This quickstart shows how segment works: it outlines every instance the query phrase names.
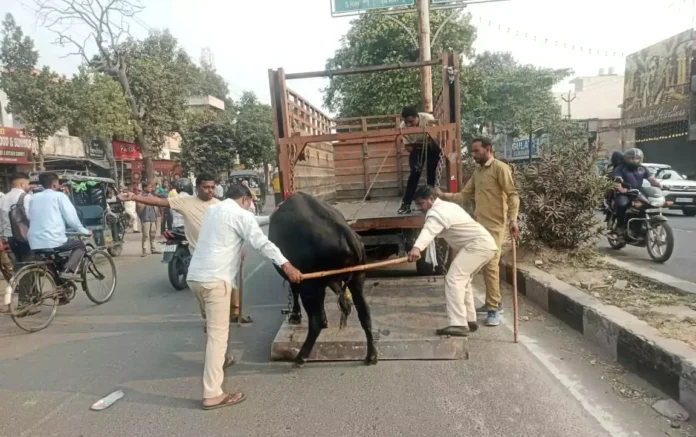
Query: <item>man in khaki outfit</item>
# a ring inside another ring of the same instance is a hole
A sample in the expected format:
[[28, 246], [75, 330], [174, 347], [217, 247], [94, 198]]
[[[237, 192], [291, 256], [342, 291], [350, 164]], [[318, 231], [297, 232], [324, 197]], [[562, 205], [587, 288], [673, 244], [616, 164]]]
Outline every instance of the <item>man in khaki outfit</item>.
[[517, 219], [519, 212], [519, 198], [510, 167], [494, 157], [491, 142], [488, 138], [477, 138], [472, 141], [472, 156], [479, 166], [460, 193], [456, 194], [437, 192], [441, 199], [462, 204], [474, 200], [475, 206], [475, 218], [492, 236], [498, 247], [496, 254], [483, 269], [484, 279], [486, 287], [486, 301], [485, 305], [477, 309], [477, 313], [487, 315], [486, 326], [499, 326], [502, 308], [499, 279], [499, 270], [500, 250], [507, 227], [513, 236], [519, 237], [519, 230]]

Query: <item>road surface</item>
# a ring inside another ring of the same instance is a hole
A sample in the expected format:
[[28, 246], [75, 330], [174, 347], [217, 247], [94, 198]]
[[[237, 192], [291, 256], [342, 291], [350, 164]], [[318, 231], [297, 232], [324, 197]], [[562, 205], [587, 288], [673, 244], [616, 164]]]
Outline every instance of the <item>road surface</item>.
[[[0, 436], [15, 437], [107, 437], [272, 436], [333, 437], [360, 436], [383, 437], [405, 436], [576, 437], [690, 435], [691, 429], [671, 429], [669, 423], [650, 408], [651, 402], [660, 395], [636, 377], [609, 363], [578, 335], [554, 319], [522, 301], [522, 343], [513, 345], [509, 316], [499, 328], [482, 328], [471, 337], [471, 358], [467, 361], [421, 361], [383, 362], [368, 368], [359, 363], [312, 363], [296, 371], [287, 363], [269, 363], [270, 345], [283, 318], [279, 311], [286, 305], [287, 291], [277, 273], [254, 252], [249, 255], [245, 272], [247, 292], [245, 302], [256, 323], [246, 328], [232, 327], [230, 341], [239, 363], [226, 371], [226, 387], [246, 392], [249, 400], [238, 406], [208, 412], [200, 409], [202, 363], [205, 344], [202, 321], [189, 291], [173, 291], [159, 257], [140, 258], [133, 242], [118, 261], [119, 283], [113, 300], [96, 307], [81, 293], [68, 306], [62, 307], [52, 325], [41, 333], [27, 334], [16, 328], [8, 316], [0, 316]], [[88, 410], [95, 401], [117, 389], [123, 389], [126, 397], [101, 413]]]
[[695, 267], [696, 253], [696, 217], [686, 217], [679, 211], [665, 213], [674, 231], [675, 241], [675, 247], [672, 257], [665, 264], [657, 264], [651, 260], [645, 248], [629, 246], [617, 251], [610, 248], [605, 237], [598, 242], [602, 252], [623, 261], [662, 272], [687, 281], [696, 282], [696, 271]]

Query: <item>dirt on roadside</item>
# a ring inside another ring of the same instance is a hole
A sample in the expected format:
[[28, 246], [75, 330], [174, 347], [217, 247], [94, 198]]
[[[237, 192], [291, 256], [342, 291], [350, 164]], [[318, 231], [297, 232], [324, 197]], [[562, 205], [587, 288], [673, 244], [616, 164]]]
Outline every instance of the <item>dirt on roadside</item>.
[[666, 337], [683, 341], [696, 350], [696, 295], [684, 295], [665, 285], [637, 275], [631, 272], [603, 262], [600, 257], [589, 256], [572, 258], [551, 250], [546, 250], [536, 254], [518, 253], [518, 262], [523, 265], [533, 266], [555, 276], [562, 281], [569, 283], [607, 304], [616, 306], [632, 314], [655, 328]]

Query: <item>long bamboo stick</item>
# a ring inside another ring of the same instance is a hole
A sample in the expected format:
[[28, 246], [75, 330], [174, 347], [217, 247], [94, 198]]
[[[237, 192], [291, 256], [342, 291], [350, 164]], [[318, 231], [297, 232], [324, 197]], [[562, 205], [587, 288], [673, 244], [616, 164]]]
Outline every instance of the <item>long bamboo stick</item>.
[[511, 237], [512, 249], [512, 253], [513, 263], [512, 267], [513, 281], [513, 307], [514, 325], [513, 323], [514, 331], [514, 342], [518, 343], [519, 330], [518, 313], [518, 298], [517, 275], [517, 270], [516, 247], [516, 240], [514, 236]]
[[400, 258], [369, 264], [365, 264], [357, 266], [334, 270], [325, 271], [302, 274], [301, 280], [313, 279], [318, 278], [340, 274], [375, 269], [395, 265], [404, 263], [409, 261], [407, 257]]

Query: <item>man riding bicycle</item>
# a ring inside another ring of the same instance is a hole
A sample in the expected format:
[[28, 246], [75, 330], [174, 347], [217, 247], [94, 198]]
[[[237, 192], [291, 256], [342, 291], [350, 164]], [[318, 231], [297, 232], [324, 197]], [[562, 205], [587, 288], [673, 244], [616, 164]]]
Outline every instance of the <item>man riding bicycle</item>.
[[84, 235], [91, 235], [91, 231], [87, 230], [80, 221], [75, 208], [68, 197], [60, 189], [59, 177], [54, 173], [44, 173], [39, 176], [39, 182], [45, 189], [32, 197], [31, 208], [29, 212], [29, 228], [27, 236], [31, 250], [53, 249], [58, 252], [72, 252], [65, 266], [65, 271], [61, 273], [61, 277], [69, 279], [77, 272], [77, 268], [86, 251], [85, 243], [78, 239], [68, 239], [66, 235], [66, 224], [71, 230]]

